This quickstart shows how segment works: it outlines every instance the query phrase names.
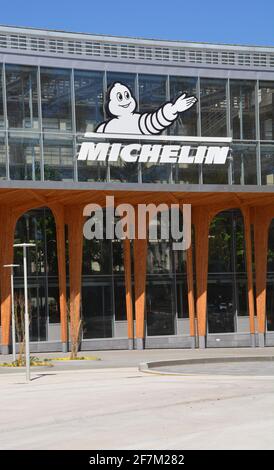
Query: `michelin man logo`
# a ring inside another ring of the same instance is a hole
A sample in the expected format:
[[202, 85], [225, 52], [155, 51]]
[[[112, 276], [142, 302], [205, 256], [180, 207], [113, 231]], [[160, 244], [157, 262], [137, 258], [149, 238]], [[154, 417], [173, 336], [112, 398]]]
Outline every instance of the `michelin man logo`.
[[193, 106], [197, 102], [197, 98], [193, 96], [187, 96], [183, 93], [173, 102], [168, 102], [163, 105], [154, 112], [150, 113], [142, 113], [135, 112], [137, 105], [136, 101], [128, 87], [121, 83], [115, 82], [108, 91], [106, 103], [106, 109], [110, 119], [100, 124], [95, 131], [98, 133], [114, 133], [144, 135], [155, 135], [159, 134], [173, 124], [179, 116], [179, 114], [184, 112]]

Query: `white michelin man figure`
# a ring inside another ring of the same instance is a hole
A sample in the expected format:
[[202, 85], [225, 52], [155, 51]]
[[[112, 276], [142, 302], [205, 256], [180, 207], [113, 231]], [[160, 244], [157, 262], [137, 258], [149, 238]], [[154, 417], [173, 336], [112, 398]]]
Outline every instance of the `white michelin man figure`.
[[178, 118], [179, 114], [190, 108], [197, 102], [197, 98], [193, 96], [187, 96], [183, 93], [173, 102], [168, 102], [158, 108], [155, 112], [149, 113], [142, 113], [135, 112], [137, 104], [129, 88], [121, 83], [115, 82], [108, 91], [106, 105], [106, 109], [111, 118], [100, 124], [95, 131], [98, 133], [102, 133], [141, 134], [151, 135], [160, 133], [167, 128]]

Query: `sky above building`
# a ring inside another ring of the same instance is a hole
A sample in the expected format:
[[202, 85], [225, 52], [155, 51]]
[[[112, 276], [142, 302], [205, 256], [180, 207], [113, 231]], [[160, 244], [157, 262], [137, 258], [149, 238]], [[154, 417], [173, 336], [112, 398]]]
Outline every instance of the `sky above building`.
[[274, 45], [274, 0], [260, 0], [260, 2], [252, 0], [230, 0], [226, 2], [219, 0], [196, 0], [192, 1], [178, 0], [78, 0], [46, 0], [38, 2], [37, 0], [13, 0], [9, 2], [2, 0], [2, 4], [0, 23], [6, 25], [23, 26], [100, 34], [192, 41], [205, 42], [260, 45]]

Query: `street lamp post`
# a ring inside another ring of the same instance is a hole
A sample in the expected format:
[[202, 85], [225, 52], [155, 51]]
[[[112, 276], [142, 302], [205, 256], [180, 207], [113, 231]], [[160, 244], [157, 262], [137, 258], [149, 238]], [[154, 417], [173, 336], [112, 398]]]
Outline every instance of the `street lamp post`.
[[24, 287], [25, 309], [25, 317], [24, 315], [25, 323], [25, 351], [26, 371], [26, 379], [28, 383], [30, 380], [30, 356], [29, 333], [29, 322], [28, 301], [27, 278], [27, 248], [35, 246], [35, 244], [31, 243], [22, 243], [20, 244], [14, 244], [14, 247], [22, 247], [23, 249], [23, 255], [24, 277]]
[[15, 321], [14, 302], [14, 289], [13, 270], [14, 268], [20, 266], [17, 264], [10, 264], [8, 265], [4, 265], [5, 268], [9, 268], [11, 269], [10, 273], [11, 281], [11, 310], [12, 330], [12, 348], [13, 360], [15, 363], [16, 359], [16, 340]]

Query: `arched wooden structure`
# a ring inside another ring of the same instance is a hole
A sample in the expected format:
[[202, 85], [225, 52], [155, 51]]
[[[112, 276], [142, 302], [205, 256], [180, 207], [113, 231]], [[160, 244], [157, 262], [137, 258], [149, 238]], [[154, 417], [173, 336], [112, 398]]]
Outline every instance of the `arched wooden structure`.
[[[192, 205], [192, 221], [195, 231], [195, 239], [187, 253], [187, 269], [188, 297], [190, 320], [190, 336], [195, 340], [198, 336], [200, 348], [205, 347], [207, 306], [208, 237], [211, 218], [220, 211], [232, 208], [238, 208], [242, 211], [244, 218], [248, 287], [248, 304], [250, 323], [251, 344], [254, 344], [254, 335], [258, 333], [259, 345], [263, 347], [266, 328], [266, 285], [268, 229], [274, 214], [273, 196], [260, 193], [211, 193], [193, 192], [143, 191], [120, 190], [116, 191], [69, 189], [8, 189], [0, 189], [0, 279], [1, 301], [1, 336], [2, 352], [7, 352], [10, 341], [10, 283], [9, 274], [2, 266], [13, 262], [13, 242], [15, 226], [18, 218], [28, 210], [39, 207], [45, 206], [52, 210], [55, 219], [57, 239], [61, 334], [61, 341], [66, 351], [68, 340], [68, 328], [66, 286], [65, 242], [65, 223], [68, 227], [69, 250], [70, 318], [70, 335], [75, 333], [80, 316], [81, 294], [82, 257], [83, 238], [82, 233], [83, 221], [83, 207], [91, 202], [105, 205], [105, 195], [114, 195], [116, 204], [127, 202], [136, 207], [138, 203], [162, 203], [173, 204], [176, 200], [180, 205], [187, 203]], [[128, 240], [124, 242], [125, 281], [129, 347], [133, 348], [133, 339], [138, 348], [143, 348], [145, 333], [145, 300], [147, 240], [138, 240], [133, 241], [133, 251]], [[257, 320], [256, 324], [253, 283], [251, 225], [254, 229], [256, 298]], [[133, 299], [131, 281], [132, 253], [133, 255], [136, 331], [134, 331], [133, 310]], [[193, 269], [193, 251], [195, 255], [196, 292], [194, 292]]]

